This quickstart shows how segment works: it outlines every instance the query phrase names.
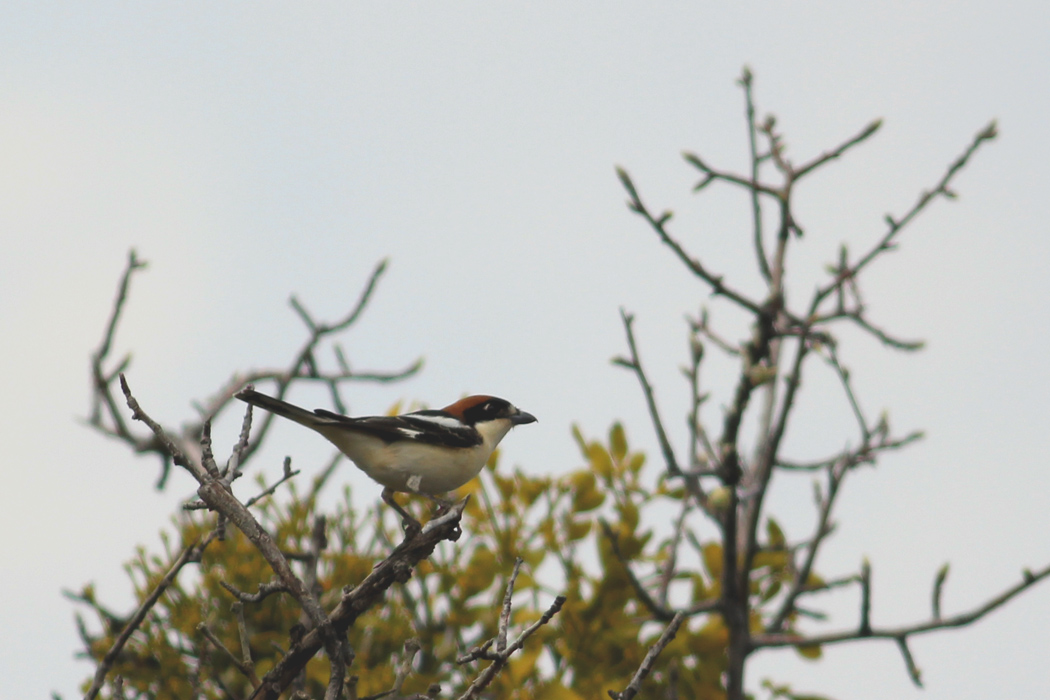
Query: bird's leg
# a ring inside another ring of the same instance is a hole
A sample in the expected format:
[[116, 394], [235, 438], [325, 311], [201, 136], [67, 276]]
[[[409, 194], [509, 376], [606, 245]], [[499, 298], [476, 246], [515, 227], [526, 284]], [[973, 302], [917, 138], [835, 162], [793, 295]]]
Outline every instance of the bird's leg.
[[393, 496], [393, 491], [389, 488], [384, 488], [381, 495], [382, 500], [388, 505], [392, 507], [402, 518], [402, 525], [407, 537], [411, 537], [418, 533], [422, 530], [422, 526], [418, 521], [396, 502]]

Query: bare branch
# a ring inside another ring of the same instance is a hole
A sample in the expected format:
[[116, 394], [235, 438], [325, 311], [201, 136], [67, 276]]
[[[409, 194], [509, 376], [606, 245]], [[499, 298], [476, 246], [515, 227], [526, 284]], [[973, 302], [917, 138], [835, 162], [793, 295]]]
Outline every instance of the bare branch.
[[699, 317], [696, 321], [690, 320], [690, 325], [694, 332], [698, 333], [710, 340], [720, 349], [728, 355], [735, 357], [741, 357], [741, 352], [740, 347], [726, 340], [716, 333], [710, 325], [708, 321], [708, 315], [706, 309], [702, 309]]
[[[222, 642], [204, 622], [198, 624], [197, 631], [210, 643], [217, 649], [223, 652], [234, 666], [251, 684], [253, 688], [257, 688], [260, 682], [250, 657], [250, 650], [246, 651], [247, 662], [226, 646]], [[246, 641], [242, 638], [242, 652], [245, 650], [244, 643]]]
[[[752, 85], [753, 77], [751, 72], [746, 66], [738, 83], [744, 88], [751, 167], [750, 182], [758, 182], [761, 162], [757, 151], [755, 113], [752, 91]], [[754, 246], [760, 273], [767, 282], [772, 282], [772, 277], [763, 240], [761, 203], [758, 189], [750, 188], [752, 205]]]
[[869, 633], [861, 635], [858, 630], [838, 632], [820, 635], [806, 636], [795, 634], [764, 634], [753, 637], [753, 649], [791, 646], [809, 646], [833, 644], [856, 641], [862, 639], [896, 639], [945, 629], [963, 627], [971, 624], [982, 618], [1040, 581], [1050, 576], [1050, 566], [1035, 572], [1025, 571], [1022, 581], [974, 609], [954, 616], [895, 628], [872, 628]]
[[656, 643], [652, 646], [626, 689], [619, 693], [609, 690], [609, 696], [614, 700], [632, 700], [640, 691], [642, 681], [647, 677], [661, 652], [673, 641], [679, 628], [686, 617], [684, 613], [678, 612], [672, 619]]
[[171, 458], [175, 464], [182, 467], [191, 473], [198, 482], [202, 482], [208, 478], [206, 471], [187, 457], [180, 448], [158, 423], [148, 416], [140, 407], [138, 403], [131, 393], [125, 377], [122, 373], [119, 378], [121, 387], [128, 405], [132, 412], [132, 419], [144, 422], [150, 429], [165, 451]]
[[603, 531], [609, 541], [613, 552], [622, 566], [634, 591], [636, 596], [657, 620], [667, 622], [673, 619], [676, 613], [658, 602], [651, 596], [639, 580], [624, 557], [619, 546], [618, 537], [609, 524], [603, 519], [598, 519]]
[[186, 564], [199, 561], [203, 551], [214, 538], [208, 537], [202, 542], [195, 541], [186, 547], [169, 568], [168, 571], [129, 619], [123, 630], [100, 661], [95, 673], [92, 684], [85, 696], [85, 700], [92, 700], [97, 697], [104, 683], [106, 676], [133, 633], [137, 631], [149, 612], [176, 578]]
[[[100, 403], [110, 397], [108, 386], [113, 374], [103, 371], [103, 363], [108, 357], [116, 331], [127, 297], [131, 277], [135, 271], [146, 268], [148, 263], [138, 259], [135, 249], [130, 249], [128, 257], [128, 262], [120, 282], [109, 320], [100, 345], [92, 357], [92, 370], [94, 381], [93, 407], [90, 421], [94, 424], [101, 422]], [[110, 412], [118, 433], [128, 433], [115, 402], [107, 401]], [[129, 358], [125, 357], [119, 364], [122, 371], [129, 364]]]
[[[445, 540], [456, 541], [461, 533], [459, 524], [466, 500], [456, 504], [445, 514], [428, 522], [418, 534], [405, 540], [359, 584], [351, 590], [345, 590], [339, 604], [328, 614], [329, 628], [333, 635], [340, 637], [355, 623], [358, 617], [380, 601], [388, 588], [394, 584], [407, 581], [418, 562], [431, 555], [438, 542]], [[263, 679], [263, 684], [251, 695], [252, 700], [261, 698], [276, 700], [317, 652], [324, 646], [326, 633], [322, 630], [314, 629], [304, 635]]]
[[394, 696], [399, 696], [401, 692], [404, 682], [407, 678], [411, 670], [412, 663], [416, 655], [421, 649], [420, 643], [418, 639], [412, 638], [404, 642], [403, 649], [403, 655], [397, 670], [394, 683], [391, 691]]
[[686, 519], [691, 510], [691, 501], [687, 498], [682, 498], [682, 505], [679, 515], [675, 522], [673, 537], [668, 544], [668, 556], [659, 580], [658, 597], [661, 607], [668, 608], [670, 587], [676, 573], [677, 567], [678, 551], [682, 541], [686, 523]]
[[858, 310], [847, 311], [842, 310], [828, 315], [817, 315], [812, 322], [816, 324], [822, 324], [833, 321], [844, 319], [852, 321], [860, 328], [873, 336], [883, 344], [892, 348], [904, 351], [917, 351], [925, 348], [925, 342], [920, 340], [906, 340], [894, 337], [885, 331], [875, 326]]
[[794, 171], [794, 176], [796, 180], [806, 175], [831, 160], [841, 157], [847, 150], [861, 143], [873, 135], [882, 125], [882, 119], [876, 119], [855, 135], [833, 150], [824, 153]]
[[849, 371], [839, 361], [835, 342], [823, 345], [826, 350], [826, 356], [822, 355], [827, 363], [834, 369], [836, 375], [839, 379], [858, 425], [864, 444], [868, 444], [871, 436], [867, 420], [862, 411], [853, 389]]
[[696, 192], [702, 190], [712, 182], [721, 181], [743, 188], [751, 192], [755, 192], [769, 196], [779, 200], [783, 194], [780, 190], [762, 183], [757, 180], [718, 170], [710, 166], [697, 155], [689, 152], [683, 152], [682, 156], [685, 160], [703, 173], [704, 177], [692, 190]]
[[241, 591], [224, 580], [219, 580], [220, 585], [242, 602], [258, 603], [275, 593], [288, 592], [287, 587], [278, 581], [260, 584], [256, 593], [250, 594]]
[[[403, 369], [392, 372], [370, 371], [352, 371], [344, 357], [340, 363], [340, 370], [335, 372], [323, 371], [318, 368], [314, 359], [317, 347], [328, 336], [346, 329], [358, 320], [371, 299], [387, 263], [382, 260], [373, 271], [353, 309], [344, 317], [332, 324], [316, 323], [298, 300], [292, 305], [309, 329], [309, 336], [287, 369], [265, 369], [234, 376], [212, 397], [197, 406], [199, 420], [186, 423], [179, 432], [168, 431], [168, 439], [183, 454], [194, 455], [205, 421], [217, 416], [233, 399], [234, 395], [246, 383], [270, 380], [277, 384], [278, 396], [283, 396], [292, 382], [305, 381], [322, 381], [335, 389], [339, 383], [349, 381], [389, 382], [404, 379], [417, 373], [423, 367], [421, 358]], [[131, 250], [128, 265], [122, 277], [114, 307], [101, 343], [92, 356], [91, 372], [93, 392], [93, 405], [87, 422], [97, 431], [125, 442], [136, 452], [157, 454], [162, 460], [162, 469], [157, 484], [158, 489], [165, 487], [173, 452], [153, 434], [142, 438], [132, 433], [122, 414], [114, 384], [129, 362], [128, 357], [121, 360], [115, 370], [106, 370], [104, 364], [111, 350], [116, 331], [127, 297], [130, 278], [134, 272], [145, 267]], [[255, 439], [238, 451], [236, 463], [241, 464], [254, 452], [267, 432], [271, 419], [269, 414], [263, 421]]]
[[[996, 123], [993, 121], [975, 136], [971, 143], [966, 149], [950, 166], [932, 190], [924, 191], [914, 205], [898, 220], [887, 214], [886, 221], [889, 229], [870, 251], [853, 264], [848, 273], [848, 277], [855, 277], [879, 255], [892, 249], [893, 242], [897, 235], [923, 211], [939, 195], [951, 198], [952, 192], [948, 187], [953, 178], [967, 163], [972, 156], [984, 142], [994, 139], [997, 135]], [[817, 298], [822, 300], [843, 283], [846, 275], [840, 275], [830, 283], [817, 291]]]
[[[662, 605], [652, 597], [635, 574], [624, 557], [615, 533], [607, 522], [603, 519], [599, 519], [603, 532], [610, 542], [614, 554], [623, 567], [634, 592], [639, 600], [657, 620], [666, 622], [671, 620], [679, 614], [691, 617], [698, 614], [715, 611], [723, 608], [723, 600], [715, 599], [697, 602], [687, 609], [675, 611]], [[686, 538], [692, 537], [692, 532], [686, 531]]]
[[859, 579], [861, 586], [861, 616], [858, 631], [858, 635], [863, 636], [867, 636], [871, 634], [870, 612], [871, 606], [871, 569], [870, 562], [865, 558], [862, 563], [861, 572]]
[[283, 473], [281, 478], [260, 493], [245, 502], [245, 507], [249, 508], [261, 500], [271, 495], [284, 483], [300, 473], [300, 470], [291, 470], [291, 457], [286, 456], [283, 462]]
[[254, 685], [258, 685], [258, 679], [255, 675], [254, 670], [254, 664], [251, 654], [250, 642], [246, 622], [244, 616], [243, 602], [235, 601], [231, 606], [231, 610], [235, 613], [237, 620], [237, 624], [243, 664], [252, 670], [252, 676], [256, 678]]
[[696, 259], [689, 256], [678, 242], [666, 231], [665, 225], [672, 215], [667, 211], [658, 218], [653, 216], [641, 201], [637, 191], [627, 172], [621, 168], [617, 168], [618, 177], [630, 196], [628, 207], [646, 220], [664, 243], [670, 247], [684, 264], [698, 277], [711, 286], [713, 294], [724, 296], [741, 306], [755, 313], [759, 311], [759, 304], [730, 288], [724, 284], [722, 276], [711, 273]]
[[922, 687], [921, 676], [921, 672], [916, 664], [908, 646], [906, 636], [903, 635], [896, 638], [896, 642], [905, 662], [910, 678], [917, 687]]
[[665, 460], [667, 470], [670, 476], [679, 476], [682, 472], [673, 449], [668, 438], [656, 404], [652, 388], [641, 365], [633, 332], [633, 325], [634, 317], [621, 308], [620, 312], [627, 338], [630, 355], [630, 359], [616, 358], [614, 363], [631, 370], [635, 373], [641, 385], [646, 402]]
[[492, 663], [476, 678], [464, 693], [460, 696], [459, 700], [471, 700], [478, 697], [481, 692], [491, 683], [507, 663], [511, 655], [523, 647], [526, 640], [541, 627], [549, 623], [552, 618], [560, 611], [566, 600], [565, 596], [559, 595], [544, 613], [541, 618], [525, 629], [505, 651], [494, 653], [488, 650], [493, 642], [488, 642], [480, 649], [474, 650], [465, 657], [458, 659], [457, 663], [465, 663], [478, 658], [491, 659]]
[[507, 585], [503, 603], [503, 607], [500, 619], [496, 647], [496, 652], [502, 654], [507, 649], [507, 635], [510, 622], [512, 597], [515, 583], [521, 566], [524, 560], [517, 556], [511, 576]]
[[780, 459], [776, 464], [777, 468], [789, 471], [820, 471], [825, 470], [837, 462], [844, 460], [848, 463], [850, 468], [863, 464], [873, 463], [879, 453], [900, 449], [918, 440], [923, 439], [925, 435], [923, 431], [914, 431], [901, 438], [893, 439], [885, 438], [873, 445], [862, 445], [854, 450], [840, 453], [830, 458], [807, 462], [800, 462]]
[[830, 532], [830, 516], [843, 479], [848, 472], [848, 462], [840, 461], [827, 468], [827, 495], [821, 500], [814, 534], [807, 548], [806, 557], [802, 566], [796, 573], [777, 613], [766, 627], [767, 632], [781, 630], [791, 614], [797, 598], [807, 585], [823, 540]]
[[[700, 408], [708, 396], [700, 391], [700, 368], [705, 348], [694, 332], [690, 340], [691, 363], [688, 368], [683, 370], [690, 385], [690, 410], [687, 421], [690, 434], [689, 449], [689, 463], [690, 473], [684, 474], [689, 489], [701, 508], [708, 512], [708, 500], [707, 495], [695, 471], [710, 465], [717, 474], [721, 469], [719, 454], [712, 444], [700, 416]], [[702, 462], [699, 451], [702, 446], [704, 453], [704, 457]]]
[[233, 495], [217, 481], [213, 479], [207, 479], [198, 489], [197, 494], [213, 509], [222, 513], [243, 532], [269, 564], [281, 583], [296, 600], [308, 616], [312, 624], [319, 627], [325, 624], [327, 619], [316, 598], [293, 571], [271, 536]]
[[941, 596], [944, 584], [947, 578], [949, 571], [949, 564], [945, 563], [938, 571], [934, 582], [932, 594], [932, 618], [935, 620], [941, 620]]

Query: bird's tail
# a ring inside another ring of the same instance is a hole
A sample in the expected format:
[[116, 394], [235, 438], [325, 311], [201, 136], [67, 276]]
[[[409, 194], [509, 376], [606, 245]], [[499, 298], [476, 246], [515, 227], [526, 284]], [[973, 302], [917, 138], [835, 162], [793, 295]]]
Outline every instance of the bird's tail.
[[245, 389], [234, 395], [239, 399], [249, 404], [266, 410], [277, 415], [291, 420], [314, 429], [321, 420], [317, 414], [286, 402], [260, 393], [252, 389]]

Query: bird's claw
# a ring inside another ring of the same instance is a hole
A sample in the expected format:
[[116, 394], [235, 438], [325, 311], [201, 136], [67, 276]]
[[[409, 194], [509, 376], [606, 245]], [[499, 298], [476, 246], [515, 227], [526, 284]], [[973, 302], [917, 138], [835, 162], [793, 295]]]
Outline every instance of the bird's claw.
[[405, 534], [406, 539], [411, 539], [422, 533], [422, 526], [419, 521], [418, 521], [413, 518], [404, 518], [402, 521], [402, 528]]

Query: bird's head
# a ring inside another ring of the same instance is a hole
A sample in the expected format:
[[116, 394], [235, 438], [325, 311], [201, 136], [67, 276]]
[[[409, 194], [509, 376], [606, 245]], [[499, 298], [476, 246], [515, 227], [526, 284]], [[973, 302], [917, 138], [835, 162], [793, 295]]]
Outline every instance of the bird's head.
[[500, 398], [484, 395], [467, 396], [441, 410], [455, 417], [465, 424], [480, 428], [483, 423], [507, 423], [507, 429], [516, 425], [532, 423], [537, 420], [534, 416], [517, 408], [509, 402]]

